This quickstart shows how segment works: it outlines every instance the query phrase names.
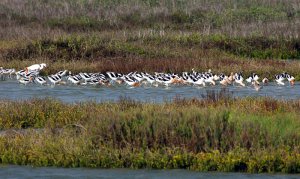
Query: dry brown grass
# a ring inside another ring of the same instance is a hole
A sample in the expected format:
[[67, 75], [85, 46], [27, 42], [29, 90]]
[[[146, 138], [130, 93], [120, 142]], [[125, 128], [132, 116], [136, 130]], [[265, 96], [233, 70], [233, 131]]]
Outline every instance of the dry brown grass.
[[299, 36], [299, 14], [300, 4], [295, 0], [286, 2], [281, 0], [245, 1], [230, 0], [214, 1], [199, 0], [191, 1], [164, 0], [159, 2], [154, 0], [143, 1], [139, 0], [132, 0], [116, 2], [106, 1], [90, 0], [79, 1], [63, 0], [58, 2], [29, 0], [4, 0], [0, 2], [0, 23], [3, 28], [0, 29], [0, 38], [10, 39], [46, 36], [52, 34], [68, 33], [78, 31], [84, 32], [122, 29], [150, 29], [191, 31], [196, 31], [206, 35], [215, 34], [224, 34], [230, 36], [248, 36], [255, 35], [294, 38]]

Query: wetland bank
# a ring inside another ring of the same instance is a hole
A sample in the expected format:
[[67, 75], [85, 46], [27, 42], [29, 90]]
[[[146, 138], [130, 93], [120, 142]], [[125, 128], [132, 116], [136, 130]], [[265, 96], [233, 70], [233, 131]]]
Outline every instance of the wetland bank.
[[[193, 68], [198, 71], [212, 70], [217, 73], [229, 73], [233, 71], [243, 71], [246, 76], [253, 72], [274, 80], [274, 75], [285, 71], [295, 76], [297, 82], [300, 78], [300, 42], [299, 38], [300, 6], [298, 1], [284, 2], [279, 0], [245, 1], [175, 1], [171, 0], [157, 1], [153, 0], [143, 1], [138, 0], [118, 1], [66, 1], [5, 0], [0, 2], [0, 56], [0, 66], [19, 70], [34, 63], [46, 63], [50, 65], [41, 73], [47, 75], [66, 69], [75, 73], [115, 71], [125, 73], [133, 71], [160, 72], [176, 72], [189, 71]], [[39, 98], [38, 92], [35, 99], [7, 99], [1, 95], [0, 106], [0, 163], [5, 164], [69, 167], [136, 168], [172, 169], [176, 168], [203, 171], [281, 172], [292, 173], [300, 173], [299, 133], [300, 121], [300, 104], [298, 96], [289, 100], [264, 97], [249, 97], [237, 98], [226, 95], [222, 91], [209, 93], [201, 98], [178, 98], [158, 103], [127, 99], [121, 99], [114, 101], [86, 101], [70, 103], [51, 98]], [[4, 84], [0, 81], [1, 90], [9, 90]]]
[[266, 98], [258, 99], [247, 98], [241, 99], [233, 99], [217, 94], [210, 94], [206, 99], [198, 100], [177, 99], [172, 102], [160, 104], [139, 102], [123, 99], [113, 103], [106, 102], [102, 103], [85, 102], [76, 104], [69, 104], [49, 99], [36, 99], [21, 101], [1, 101], [1, 127], [5, 132], [1, 134], [0, 147], [0, 154], [1, 163], [41, 166], [78, 167], [127, 168], [153, 168], [157, 169], [174, 168], [180, 168], [203, 171], [281, 172], [299, 173], [299, 126], [299, 112], [300, 104], [298, 100], [292, 101], [280, 101]]

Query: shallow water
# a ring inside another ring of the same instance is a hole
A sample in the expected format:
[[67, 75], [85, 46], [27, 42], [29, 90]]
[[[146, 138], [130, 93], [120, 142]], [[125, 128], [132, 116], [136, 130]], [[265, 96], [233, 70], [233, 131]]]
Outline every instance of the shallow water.
[[73, 178], [129, 178], [127, 179], [136, 178], [142, 178], [140, 179], [149, 178], [185, 178], [189, 179], [200, 178], [207, 179], [205, 178], [216, 179], [229, 179], [233, 178], [238, 179], [253, 179], [260, 178], [269, 179], [273, 178], [278, 179], [295, 179], [300, 177], [300, 175], [276, 174], [258, 174], [236, 173], [229, 173], [207, 172], [197, 172], [186, 170], [150, 170], [144, 169], [140, 170], [120, 169], [99, 169], [77, 168], [62, 168], [48, 167], [44, 167], [36, 168], [38, 167], [20, 166], [8, 165], [6, 166], [0, 166], [0, 174], [1, 178], [54, 178], [58, 179], [60, 178], [64, 179]]
[[[188, 98], [199, 98], [207, 93], [207, 90], [215, 90], [220, 91], [223, 87], [218, 85], [216, 86], [199, 87], [193, 86], [182, 86], [160, 87], [141, 87], [133, 88], [122, 85], [109, 87], [91, 86], [64, 85], [50, 86], [42, 86], [35, 84], [23, 85], [14, 80], [9, 80], [5, 81], [0, 81], [0, 98], [3, 99], [13, 99], [11, 100], [27, 99], [35, 97], [54, 97], [66, 102], [74, 102], [92, 100], [97, 102], [104, 101], [113, 101], [118, 100], [123, 97], [141, 101], [156, 102], [161, 102], [174, 99], [175, 97]], [[256, 91], [253, 87], [249, 86], [245, 87], [235, 86], [231, 86], [225, 87], [235, 96], [241, 97], [258, 96], [266, 96], [278, 99], [296, 99], [300, 98], [300, 83], [296, 83], [295, 86], [279, 86], [271, 82], [268, 86], [264, 86], [260, 91]]]

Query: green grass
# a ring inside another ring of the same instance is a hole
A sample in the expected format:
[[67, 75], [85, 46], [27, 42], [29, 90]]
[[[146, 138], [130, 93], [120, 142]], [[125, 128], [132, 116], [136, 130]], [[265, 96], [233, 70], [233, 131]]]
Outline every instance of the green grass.
[[1, 112], [0, 125], [2, 130], [7, 130], [0, 137], [0, 162], [5, 163], [44, 166], [85, 167], [102, 167], [111, 168], [118, 167], [141, 168], [184, 168], [203, 171], [236, 171], [259, 172], [300, 172], [299, 156], [299, 144], [300, 140], [299, 101], [279, 101], [265, 98], [259, 99], [234, 99], [222, 97], [214, 93], [203, 100], [191, 100], [179, 99], [161, 104], [142, 103], [123, 99], [114, 103], [110, 102], [100, 103], [88, 102], [73, 104], [68, 104], [49, 99], [37, 99], [22, 101], [2, 101], [0, 105]]
[[127, 37], [126, 39], [117, 39], [113, 37], [103, 37], [95, 34], [93, 35], [77, 35], [61, 37], [54, 39], [42, 39], [31, 42], [26, 45], [22, 45], [18, 47], [6, 48], [3, 54], [4, 59], [9, 60], [17, 58], [20, 59], [27, 59], [37, 57], [47, 57], [53, 59], [53, 61], [61, 59], [72, 60], [76, 59], [91, 60], [99, 58], [120, 57], [127, 58], [131, 57], [136, 58], [197, 58], [197, 53], [193, 51], [189, 53], [183, 51], [189, 49], [193, 49], [201, 51], [211, 51], [225, 54], [229, 57], [233, 55], [239, 58], [270, 59], [300, 59], [300, 43], [299, 39], [283, 39], [256, 37], [247, 37], [231, 38], [226, 36], [218, 35], [202, 36], [204, 35], [194, 34], [182, 36], [183, 35], [159, 36], [150, 36], [145, 38], [132, 35]]

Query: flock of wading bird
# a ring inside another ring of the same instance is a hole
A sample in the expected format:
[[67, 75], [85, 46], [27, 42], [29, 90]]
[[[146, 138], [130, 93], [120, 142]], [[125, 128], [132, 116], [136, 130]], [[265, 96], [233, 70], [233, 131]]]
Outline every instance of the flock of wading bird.
[[[257, 90], [261, 89], [263, 85], [267, 85], [270, 81], [265, 77], [259, 82], [260, 77], [255, 73], [244, 80], [242, 72], [236, 73], [232, 73], [228, 76], [222, 73], [217, 75], [212, 73], [210, 69], [206, 72], [196, 72], [193, 68], [191, 72], [173, 73], [161, 73], [155, 72], [153, 75], [145, 72], [132, 72], [125, 74], [113, 72], [99, 73], [86, 73], [72, 74], [71, 71], [64, 70], [48, 76], [40, 76], [39, 74], [41, 70], [48, 66], [44, 63], [40, 64], [35, 64], [27, 67], [23, 70], [17, 71], [14, 69], [5, 69], [0, 66], [0, 73], [2, 80], [16, 76], [18, 82], [25, 85], [32, 83], [43, 85], [50, 85], [52, 86], [65, 84], [84, 85], [98, 85], [109, 86], [115, 84], [125, 84], [132, 87], [137, 87], [141, 85], [160, 86], [183, 85], [203, 86], [220, 84], [224, 86], [233, 85], [238, 85], [242, 87], [247, 85], [252, 86]], [[285, 80], [291, 85], [295, 85], [295, 78], [291, 75], [285, 72], [280, 74], [275, 75], [274, 81], [279, 85], [285, 85]]]

